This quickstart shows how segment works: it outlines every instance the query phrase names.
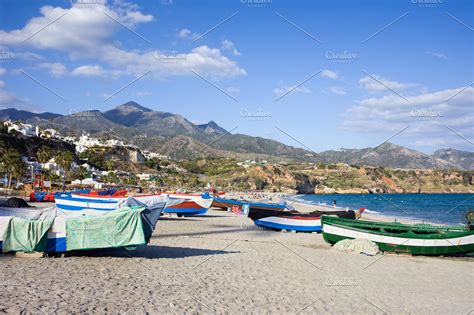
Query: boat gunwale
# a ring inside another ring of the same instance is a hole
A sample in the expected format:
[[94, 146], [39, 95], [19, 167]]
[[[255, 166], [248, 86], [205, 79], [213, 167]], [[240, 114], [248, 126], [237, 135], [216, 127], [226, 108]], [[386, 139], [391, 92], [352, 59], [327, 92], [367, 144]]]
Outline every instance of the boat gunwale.
[[[474, 232], [469, 230], [464, 226], [439, 226], [427, 224], [420, 225], [416, 224], [406, 224], [398, 222], [376, 222], [364, 220], [356, 220], [332, 217], [323, 214], [321, 222], [323, 226], [326, 224], [357, 231], [380, 235], [404, 237], [410, 238], [431, 239], [448, 238], [453, 236], [468, 235]], [[406, 230], [399, 233], [387, 232], [386, 229], [393, 229]], [[415, 232], [437, 232], [430, 234], [418, 234]], [[366, 228], [379, 228], [381, 231], [376, 231]]]

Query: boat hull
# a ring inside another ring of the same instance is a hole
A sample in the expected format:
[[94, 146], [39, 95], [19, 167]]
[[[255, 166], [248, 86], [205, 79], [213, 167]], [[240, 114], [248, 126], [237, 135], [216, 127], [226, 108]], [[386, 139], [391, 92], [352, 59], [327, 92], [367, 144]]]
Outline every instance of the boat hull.
[[216, 208], [227, 209], [236, 206], [240, 208], [238, 209], [242, 209], [245, 204], [249, 206], [250, 211], [255, 210], [283, 211], [285, 208], [285, 204], [267, 203], [260, 203], [252, 202], [230, 199], [219, 198], [215, 197], [212, 202], [212, 207], [218, 207]]
[[254, 221], [254, 224], [261, 227], [271, 229], [284, 230], [288, 230], [302, 232], [321, 232], [321, 221], [319, 217], [305, 217], [299, 216], [287, 217], [271, 216], [260, 219]]
[[185, 201], [181, 203], [180, 204], [171, 206], [164, 209], [163, 213], [175, 213], [175, 214], [187, 216], [188, 215], [202, 215], [206, 213], [208, 209], [197, 204], [196, 202], [192, 201]]
[[[66, 246], [66, 237], [64, 236], [58, 236], [51, 233], [48, 233], [47, 248], [47, 252], [65, 252], [67, 251]], [[3, 241], [0, 241], [0, 251], [2, 251], [3, 247]]]
[[[122, 196], [118, 197], [96, 196], [92, 196], [76, 194], [62, 194], [56, 196], [55, 202], [58, 209], [63, 213], [69, 215], [100, 215], [104, 213], [121, 207], [126, 202], [128, 198]], [[151, 205], [165, 201], [165, 197], [158, 195], [138, 195], [133, 197], [133, 198], [148, 205]]]
[[[400, 253], [416, 255], [471, 255], [474, 251], [474, 231], [461, 230], [451, 233], [442, 233], [438, 235], [432, 233], [429, 237], [425, 237], [408, 232], [413, 235], [404, 235], [400, 232], [398, 236], [393, 233], [388, 233], [382, 234], [364, 230], [362, 226], [358, 227], [356, 223], [351, 226], [338, 225], [336, 220], [323, 217], [322, 221], [323, 231], [323, 238], [327, 243], [334, 244], [344, 239], [352, 239], [361, 238], [370, 240], [377, 244], [382, 251], [387, 252]], [[404, 225], [394, 225], [393, 229], [398, 228], [403, 229]], [[379, 224], [380, 228], [387, 227], [387, 224]], [[377, 223], [373, 223], [374, 229], [377, 229]]]

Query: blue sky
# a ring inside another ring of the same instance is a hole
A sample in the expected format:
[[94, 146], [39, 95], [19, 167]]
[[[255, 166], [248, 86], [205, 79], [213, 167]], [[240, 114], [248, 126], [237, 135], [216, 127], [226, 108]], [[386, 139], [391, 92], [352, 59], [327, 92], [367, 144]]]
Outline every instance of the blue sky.
[[130, 100], [156, 110], [178, 113], [198, 124], [213, 120], [234, 133], [241, 133], [275, 139], [291, 145], [309, 148], [317, 152], [330, 149], [376, 146], [385, 140], [429, 153], [437, 149], [449, 147], [472, 151], [474, 139], [474, 104], [473, 3], [468, 1], [419, 0], [397, 1], [281, 1], [271, 0], [203, 1], [106, 1], [102, 0], [22, 1], [4, 0], [0, 4], [0, 108], [12, 107], [29, 110], [58, 112], [64, 114], [87, 109], [107, 110]]

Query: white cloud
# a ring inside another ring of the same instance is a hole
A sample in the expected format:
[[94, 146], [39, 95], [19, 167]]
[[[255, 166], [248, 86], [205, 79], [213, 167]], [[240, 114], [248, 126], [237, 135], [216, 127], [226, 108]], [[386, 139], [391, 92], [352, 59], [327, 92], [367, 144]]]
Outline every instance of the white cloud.
[[195, 39], [199, 37], [199, 34], [195, 33], [194, 33], [190, 30], [186, 28], [182, 28], [178, 33], [179, 38], [184, 39]]
[[405, 90], [417, 86], [417, 84], [411, 83], [403, 83], [396, 81], [392, 81], [382, 77], [378, 75], [372, 75], [372, 77], [368, 75], [362, 77], [359, 81], [360, 86], [370, 92], [379, 92], [386, 91], [390, 92], [390, 89], [397, 91]]
[[41, 63], [37, 65], [37, 68], [44, 69], [48, 71], [50, 75], [56, 78], [59, 78], [67, 74], [68, 70], [67, 70], [66, 66], [60, 63]]
[[321, 76], [326, 78], [333, 79], [337, 79], [338, 77], [337, 73], [333, 71], [325, 69], [321, 72]]
[[191, 70], [214, 79], [218, 79], [246, 75], [246, 71], [238, 66], [235, 62], [222, 55], [219, 49], [211, 48], [204, 46], [194, 48], [190, 53], [185, 54], [181, 54], [172, 60], [162, 60], [159, 55], [154, 52], [149, 52], [141, 54], [136, 52], [128, 52], [114, 47], [110, 47], [103, 54], [102, 59], [113, 67], [135, 75], [142, 75], [150, 71], [152, 76], [156, 78], [162, 78], [170, 76], [185, 75], [193, 75]]
[[308, 94], [313, 92], [310, 89], [303, 86], [296, 87], [294, 86], [285, 86], [283, 87], [278, 87], [274, 89], [274, 94], [277, 96], [281, 96], [289, 92], [290, 93], [297, 93]]
[[348, 93], [342, 89], [342, 88], [334, 86], [331, 87], [330, 86], [327, 90], [332, 93], [339, 95], [345, 95]]
[[101, 66], [97, 65], [84, 65], [78, 67], [74, 69], [71, 73], [72, 76], [100, 76], [104, 75], [104, 71]]
[[446, 60], [448, 59], [446, 55], [442, 53], [429, 51], [424, 52], [429, 55], [433, 56], [439, 59], [443, 59]]
[[124, 14], [121, 19], [124, 24], [128, 26], [133, 26], [140, 23], [146, 23], [150, 22], [154, 20], [154, 17], [151, 15], [145, 15], [138, 11], [129, 12], [131, 11], [129, 11]]
[[463, 140], [465, 146], [470, 144], [445, 127], [448, 126], [460, 134], [471, 140], [474, 135], [474, 113], [472, 103], [474, 96], [474, 87], [463, 88], [450, 89], [408, 97], [408, 102], [395, 94], [391, 94], [381, 97], [365, 99], [348, 109], [343, 115], [343, 121], [340, 127], [345, 130], [364, 133], [386, 133], [390, 135], [408, 126], [410, 127], [396, 137], [409, 137], [413, 142], [417, 141], [419, 145], [429, 143], [455, 143], [459, 140]]
[[223, 40], [221, 43], [221, 45], [222, 49], [226, 50], [231, 51], [234, 56], [241, 56], [241, 54], [235, 47], [234, 43], [228, 40]]
[[[164, 62], [152, 51], [126, 50], [114, 40], [115, 33], [124, 28], [106, 15], [108, 15], [133, 27], [141, 23], [150, 22], [151, 18], [147, 15], [140, 13], [136, 5], [118, 1], [113, 6], [103, 5], [95, 5], [88, 7], [81, 7], [76, 4], [68, 9], [57, 7], [45, 6], [40, 9], [41, 16], [32, 18], [23, 28], [11, 31], [0, 30], [0, 45], [30, 47], [38, 49], [53, 49], [67, 53], [71, 59], [93, 58], [98, 62], [105, 62], [110, 70], [105, 73], [109, 74], [126, 73], [135, 76], [151, 71], [153, 76], [159, 78], [180, 75], [192, 75], [191, 69], [203, 75], [215, 78], [224, 78], [245, 75], [245, 70], [239, 67], [236, 62], [222, 55], [219, 49], [202, 46], [195, 48], [190, 52], [181, 54], [183, 58], [178, 58], [170, 62]], [[38, 31], [53, 20], [57, 20], [41, 31]], [[31, 34], [36, 34], [26, 40]], [[138, 35], [135, 40], [140, 41]], [[135, 37], [131, 32], [130, 36]]]
[[191, 31], [188, 29], [184, 28], [179, 31], [179, 37], [184, 39], [189, 37], [191, 35]]
[[5, 68], [0, 68], [0, 76], [4, 75], [7, 71], [6, 70]]

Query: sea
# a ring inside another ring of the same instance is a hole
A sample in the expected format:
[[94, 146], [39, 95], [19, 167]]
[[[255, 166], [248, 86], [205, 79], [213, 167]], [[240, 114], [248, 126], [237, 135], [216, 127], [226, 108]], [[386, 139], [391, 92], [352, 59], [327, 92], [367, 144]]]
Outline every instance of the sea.
[[465, 224], [465, 215], [468, 210], [474, 210], [474, 194], [329, 194], [325, 195], [295, 195], [288, 199], [311, 204], [332, 205], [335, 199], [337, 207], [354, 209], [365, 208], [368, 213], [384, 215], [414, 220], [418, 222], [435, 223], [454, 225]]

